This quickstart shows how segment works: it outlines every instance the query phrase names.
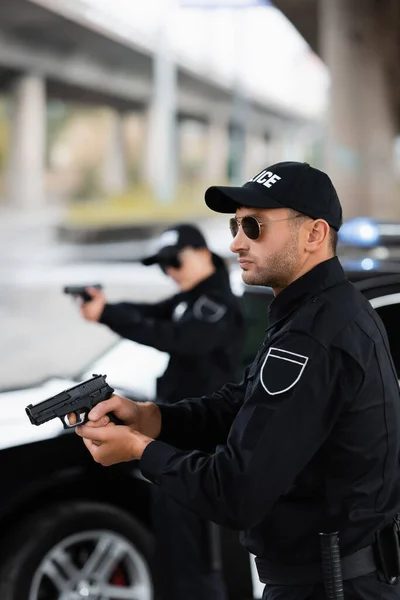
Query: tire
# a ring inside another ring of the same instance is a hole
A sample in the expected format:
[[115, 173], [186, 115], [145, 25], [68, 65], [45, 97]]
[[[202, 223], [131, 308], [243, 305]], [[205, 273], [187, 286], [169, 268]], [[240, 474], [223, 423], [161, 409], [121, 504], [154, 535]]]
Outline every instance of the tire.
[[[152, 543], [150, 534], [129, 514], [108, 504], [82, 501], [73, 501], [50, 506], [24, 520], [7, 541], [2, 553], [6, 552], [5, 559], [0, 566], [0, 600], [56, 600], [62, 598], [90, 596], [89, 587], [92, 593], [108, 599], [103, 587], [98, 591], [90, 586], [112, 585], [114, 590], [122, 587], [139, 586], [141, 595], [136, 597], [145, 600], [153, 600], [154, 594], [151, 570]], [[109, 590], [110, 599], [115, 596]], [[98, 583], [104, 577], [104, 582]], [[59, 586], [64, 586], [64, 592]]]

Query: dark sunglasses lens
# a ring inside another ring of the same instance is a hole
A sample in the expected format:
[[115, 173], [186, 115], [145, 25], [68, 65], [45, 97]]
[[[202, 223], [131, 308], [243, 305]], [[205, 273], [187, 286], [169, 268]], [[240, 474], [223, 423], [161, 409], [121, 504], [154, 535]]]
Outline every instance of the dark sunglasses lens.
[[229, 222], [230, 231], [232, 235], [233, 238], [237, 235], [239, 227], [239, 225], [235, 218], [231, 218]]
[[250, 217], [244, 217], [241, 222], [242, 229], [246, 236], [252, 240], [257, 240], [260, 235], [260, 227], [258, 221], [254, 217], [248, 216]]
[[163, 273], [167, 274], [167, 271], [170, 267], [175, 269], [179, 269], [181, 266], [180, 260], [178, 256], [177, 257], [173, 257], [169, 259], [164, 260], [159, 263], [160, 267], [163, 272]]
[[169, 267], [170, 266], [175, 269], [179, 269], [181, 267], [181, 263], [179, 257], [177, 256], [175, 257], [170, 259], [169, 263]]

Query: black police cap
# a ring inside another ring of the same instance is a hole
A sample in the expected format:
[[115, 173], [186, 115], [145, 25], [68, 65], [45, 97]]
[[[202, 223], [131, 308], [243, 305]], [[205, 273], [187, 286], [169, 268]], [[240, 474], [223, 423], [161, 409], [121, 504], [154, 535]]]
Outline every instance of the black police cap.
[[263, 208], [289, 208], [297, 211], [314, 219], [324, 219], [334, 230], [339, 230], [342, 224], [342, 208], [336, 191], [328, 175], [304, 162], [280, 162], [266, 168], [241, 187], [221, 186], [213, 186], [207, 189], [205, 195], [205, 202], [212, 210], [222, 213], [234, 213], [240, 207]]
[[189, 224], [179, 224], [168, 229], [163, 233], [157, 241], [157, 252], [150, 256], [142, 259], [141, 263], [147, 266], [163, 262], [169, 259], [176, 257], [181, 250], [187, 247], [198, 248], [208, 248], [204, 236], [196, 226]]

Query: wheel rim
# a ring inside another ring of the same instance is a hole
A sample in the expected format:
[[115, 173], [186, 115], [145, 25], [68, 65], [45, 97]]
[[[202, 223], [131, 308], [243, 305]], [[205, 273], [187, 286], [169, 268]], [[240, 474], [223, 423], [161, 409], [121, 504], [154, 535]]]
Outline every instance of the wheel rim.
[[29, 600], [151, 600], [153, 596], [153, 587], [150, 571], [142, 556], [132, 543], [122, 535], [108, 530], [88, 530], [67, 537], [55, 545], [44, 557], [35, 572], [29, 594]]

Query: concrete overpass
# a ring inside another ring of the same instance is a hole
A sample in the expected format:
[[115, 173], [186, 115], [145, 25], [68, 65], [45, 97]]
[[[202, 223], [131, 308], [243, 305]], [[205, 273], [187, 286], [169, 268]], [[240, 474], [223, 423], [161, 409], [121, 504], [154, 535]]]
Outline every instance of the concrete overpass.
[[[122, 151], [120, 116], [125, 111], [140, 110], [147, 114], [149, 132], [145, 165], [145, 178], [163, 190], [168, 189], [167, 181], [173, 171], [171, 144], [172, 133], [167, 129], [171, 114], [178, 116], [176, 122], [187, 117], [201, 120], [209, 126], [209, 176], [223, 178], [222, 146], [232, 124], [250, 136], [282, 138], [310, 124], [302, 115], [284, 109], [263, 98], [252, 98], [247, 101], [246, 111], [235, 111], [234, 92], [231, 85], [210, 73], [204, 74], [188, 65], [179, 63], [172, 68], [166, 56], [163, 67], [177, 83], [176, 98], [158, 97], [158, 106], [154, 104], [154, 52], [139, 39], [123, 39], [111, 31], [103, 28], [89, 25], [72, 12], [65, 12], [62, 2], [54, 0], [3, 0], [0, 4], [0, 90], [13, 95], [13, 113], [11, 133], [11, 151], [8, 195], [14, 203], [25, 205], [44, 202], [43, 186], [46, 104], [46, 96], [112, 106], [116, 111], [115, 132], [112, 142], [112, 156], [115, 187], [123, 184]], [[174, 83], [166, 81], [170, 88]]]
[[331, 72], [331, 87], [329, 119], [325, 142], [325, 166], [331, 175], [340, 193], [347, 217], [364, 214], [387, 218], [400, 217], [399, 188], [396, 179], [394, 159], [394, 141], [400, 130], [400, 2], [396, 0], [274, 0], [274, 4], [288, 17], [310, 45], [322, 58]]

